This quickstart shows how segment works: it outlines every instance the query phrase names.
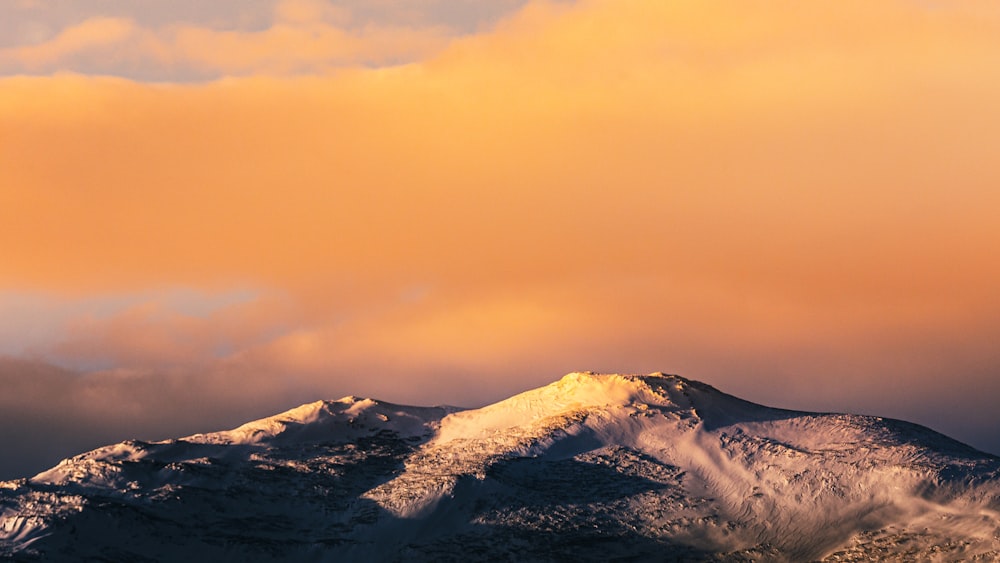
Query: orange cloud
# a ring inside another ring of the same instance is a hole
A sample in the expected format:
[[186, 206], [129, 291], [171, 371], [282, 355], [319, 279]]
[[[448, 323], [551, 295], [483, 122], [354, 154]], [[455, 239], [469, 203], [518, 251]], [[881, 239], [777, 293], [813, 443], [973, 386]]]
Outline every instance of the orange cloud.
[[69, 57], [83, 53], [101, 53], [111, 48], [120, 47], [139, 33], [133, 21], [119, 18], [95, 17], [65, 29], [53, 38], [45, 42], [33, 45], [0, 49], [0, 69], [21, 67], [31, 71], [57, 64]]
[[345, 66], [398, 64], [418, 59], [442, 49], [450, 39], [446, 29], [414, 29], [394, 27], [365, 27], [359, 30], [346, 30], [324, 24], [301, 25], [280, 23], [262, 32], [221, 32], [203, 28], [181, 27], [172, 30], [170, 44], [164, 48], [167, 57], [199, 69], [230, 75], [257, 74], [287, 74], [306, 71], [323, 71]]
[[152, 299], [133, 304], [111, 315], [89, 315], [70, 319], [62, 328], [61, 336], [46, 349], [35, 350], [39, 356], [53, 358], [67, 365], [116, 367], [123, 366], [146, 369], [203, 366], [268, 341], [288, 330], [287, 325], [297, 320], [289, 316], [290, 312], [281, 298], [258, 296], [253, 299], [234, 303], [200, 314], [175, 310], [170, 303]]
[[[902, 286], [924, 298], [953, 283], [972, 284], [984, 274], [982, 246], [995, 236], [987, 217], [996, 200], [989, 154], [998, 113], [991, 101], [999, 85], [983, 22], [953, 14], [934, 19], [915, 8], [854, 8], [859, 18], [812, 32], [805, 31], [829, 14], [821, 7], [759, 14], [748, 32], [742, 24], [752, 13], [740, 3], [596, 3], [584, 7], [532, 7], [491, 35], [461, 42], [427, 64], [402, 69], [350, 72], [327, 78], [230, 80], [202, 86], [150, 86], [88, 77], [4, 80], [4, 169], [8, 171], [9, 239], [42, 235], [67, 242], [10, 269], [12, 279], [51, 284], [60, 276], [42, 273], [58, 256], [73, 285], [88, 277], [95, 284], [169, 272], [191, 280], [236, 274], [277, 278], [278, 284], [319, 271], [406, 271], [431, 278], [447, 259], [469, 261], [461, 277], [529, 271], [538, 276], [578, 273], [591, 260], [643, 271], [652, 257], [671, 258], [682, 273], [740, 278], [740, 285], [768, 286], [781, 274], [795, 291], [864, 293]], [[847, 285], [837, 279], [845, 261], [858, 266]], [[905, 262], [907, 268], [887, 268], [888, 255]], [[955, 261], [949, 268], [936, 267], [945, 253]]]
[[[210, 334], [231, 334], [236, 349], [219, 363], [257, 366], [326, 390], [323, 373], [379, 372], [366, 389], [401, 393], [388, 399], [432, 397], [435, 384], [489, 371], [500, 362], [519, 377], [485, 385], [516, 387], [574, 369], [672, 370], [752, 389], [787, 390], [824, 382], [845, 401], [875, 387], [883, 398], [914, 384], [925, 402], [941, 388], [934, 376], [952, 365], [967, 366], [956, 387], [979, 385], [998, 363], [987, 337], [1000, 322], [1000, 276], [996, 150], [1000, 140], [1000, 66], [995, 47], [1000, 18], [991, 3], [969, 3], [932, 9], [911, 2], [822, 4], [621, 0], [531, 5], [493, 31], [453, 41], [441, 53], [403, 67], [341, 70], [320, 76], [255, 76], [195, 85], [150, 84], [75, 75], [0, 80], [0, 256], [0, 285], [78, 294], [169, 284], [212, 289], [242, 283], [288, 293], [290, 302], [267, 312], [249, 326], [289, 325], [289, 330], [259, 340], [245, 335], [240, 317], [193, 324], [152, 316], [151, 343], [135, 341], [148, 316], [125, 317], [100, 329], [102, 349], [136, 351], [121, 362], [155, 365], [211, 355]], [[345, 60], [432, 51], [335, 33], [303, 4], [272, 29], [255, 34], [179, 33], [163, 56], [229, 70], [267, 69], [278, 75], [345, 52]]]

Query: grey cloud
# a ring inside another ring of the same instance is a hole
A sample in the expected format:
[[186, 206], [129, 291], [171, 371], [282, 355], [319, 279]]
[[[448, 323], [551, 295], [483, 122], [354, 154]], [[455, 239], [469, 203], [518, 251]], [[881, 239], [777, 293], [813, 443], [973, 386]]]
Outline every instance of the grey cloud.
[[199, 25], [221, 30], [236, 29], [247, 31], [264, 29], [271, 24], [273, 7], [277, 0], [215, 0], [208, 2], [197, 0], [78, 0], [71, 2], [59, 2], [58, 8], [53, 8], [51, 2], [36, 2], [20, 3], [8, 0], [0, 4], [0, 48], [40, 42], [51, 38], [64, 28], [78, 24], [89, 18], [98, 17], [111, 17], [128, 18], [145, 27], [156, 27], [182, 23]]

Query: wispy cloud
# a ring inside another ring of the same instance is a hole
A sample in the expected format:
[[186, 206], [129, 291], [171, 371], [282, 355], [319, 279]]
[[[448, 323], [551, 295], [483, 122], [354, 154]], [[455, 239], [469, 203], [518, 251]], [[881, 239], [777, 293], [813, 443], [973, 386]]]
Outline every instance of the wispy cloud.
[[[22, 39], [0, 47], [0, 74], [45, 74], [68, 72], [134, 77], [159, 81], [209, 79], [235, 75], [324, 73], [346, 67], [381, 67], [421, 61], [441, 51], [453, 38], [477, 30], [476, 22], [487, 21], [516, 7], [521, 1], [500, 2], [488, 9], [463, 2], [447, 4], [425, 0], [392, 3], [334, 2], [323, 0], [281, 0], [264, 2], [270, 6], [270, 15], [262, 23], [248, 18], [246, 24], [218, 17], [240, 11], [230, 5], [227, 10], [176, 6], [174, 18], [168, 13], [150, 15], [127, 4], [114, 3], [91, 6], [92, 11], [105, 14], [66, 20], [28, 6], [19, 7], [22, 21], [7, 32]], [[465, 20], [444, 17], [450, 13], [465, 13]], [[80, 13], [83, 8], [79, 5], [63, 14]]]

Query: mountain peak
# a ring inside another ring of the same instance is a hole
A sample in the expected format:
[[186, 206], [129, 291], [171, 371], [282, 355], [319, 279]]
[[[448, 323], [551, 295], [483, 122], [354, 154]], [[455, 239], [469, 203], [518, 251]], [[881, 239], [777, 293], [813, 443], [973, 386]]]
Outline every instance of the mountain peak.
[[551, 384], [516, 395], [494, 405], [512, 407], [516, 405], [537, 406], [547, 403], [557, 408], [564, 406], [576, 406], [580, 407], [617, 405], [622, 406], [643, 404], [668, 407], [689, 404], [685, 394], [690, 385], [690, 381], [675, 375], [667, 375], [659, 372], [646, 375], [624, 374], [605, 374], [590, 372], [572, 372]]
[[726, 394], [706, 384], [675, 375], [658, 372], [644, 375], [632, 374], [605, 374], [590, 372], [573, 372], [548, 385], [527, 391], [479, 409], [459, 412], [448, 417], [443, 423], [439, 439], [446, 439], [471, 433], [494, 431], [556, 416], [593, 411], [603, 411], [628, 418], [638, 412], [668, 414], [674, 418], [683, 418], [691, 424], [701, 423], [711, 428], [723, 426], [741, 421], [764, 420], [778, 416], [788, 416], [795, 412], [761, 406]]
[[395, 433], [405, 438], [426, 437], [433, 433], [436, 422], [450, 410], [444, 407], [415, 407], [398, 405], [367, 398], [347, 396], [337, 400], [315, 401], [266, 418], [250, 422], [232, 430], [194, 435], [183, 439], [190, 442], [235, 445], [267, 444], [273, 446], [312, 442], [347, 442], [383, 431]]
[[638, 375], [579, 372], [476, 410], [404, 406], [356, 396], [310, 403], [225, 431], [160, 442], [128, 441], [76, 456], [33, 478], [0, 485], [0, 557], [159, 559], [279, 560], [448, 559], [478, 554], [484, 559], [594, 559], [593, 545], [601, 545], [600, 558], [720, 560], [864, 560], [895, 557], [918, 560], [1000, 559], [1000, 461], [918, 425], [874, 417], [800, 412], [757, 405], [680, 376], [657, 373]]

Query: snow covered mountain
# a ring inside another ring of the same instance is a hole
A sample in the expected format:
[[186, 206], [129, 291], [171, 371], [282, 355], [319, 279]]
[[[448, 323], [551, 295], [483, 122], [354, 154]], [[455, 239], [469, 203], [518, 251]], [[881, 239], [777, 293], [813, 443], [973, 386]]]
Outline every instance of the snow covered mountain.
[[402, 406], [353, 397], [313, 403], [227, 431], [153, 443], [129, 441], [77, 455], [30, 479], [0, 483], [0, 557], [16, 560], [220, 561], [501, 560], [531, 561], [608, 559], [722, 561], [1000, 560], [1000, 460], [917, 425], [878, 417], [799, 412], [759, 406], [678, 376], [573, 373], [553, 383], [477, 410]]

